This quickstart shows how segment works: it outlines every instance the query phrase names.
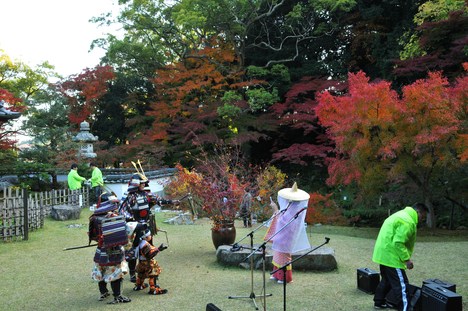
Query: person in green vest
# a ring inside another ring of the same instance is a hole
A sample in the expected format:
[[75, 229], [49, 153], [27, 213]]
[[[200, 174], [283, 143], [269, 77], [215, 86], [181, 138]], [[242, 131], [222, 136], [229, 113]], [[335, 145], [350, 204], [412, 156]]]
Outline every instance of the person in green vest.
[[91, 162], [90, 165], [91, 170], [92, 168], [92, 175], [90, 179], [89, 180], [91, 183], [91, 187], [93, 191], [94, 195], [94, 204], [97, 204], [98, 199], [100, 196], [102, 192], [102, 188], [104, 184], [103, 178], [101, 170], [97, 167], [95, 163]]
[[82, 182], [86, 180], [87, 179], [83, 177], [78, 174], [78, 167], [75, 163], [71, 165], [71, 169], [69, 173], [67, 178], [68, 182], [69, 189], [72, 190], [76, 190], [81, 189], [82, 185]]
[[[409, 206], [389, 216], [384, 222], [379, 232], [374, 248], [372, 260], [376, 263], [380, 265], [380, 271], [381, 279], [376, 289], [374, 296], [374, 309], [381, 309], [394, 308], [405, 311], [409, 310], [410, 304], [410, 299], [407, 292], [409, 282], [405, 270], [413, 268], [413, 263], [411, 259], [416, 239], [416, 235], [418, 222], [423, 223], [427, 215], [428, 209], [423, 203], [417, 203], [412, 206]], [[392, 297], [391, 303], [386, 297]]]

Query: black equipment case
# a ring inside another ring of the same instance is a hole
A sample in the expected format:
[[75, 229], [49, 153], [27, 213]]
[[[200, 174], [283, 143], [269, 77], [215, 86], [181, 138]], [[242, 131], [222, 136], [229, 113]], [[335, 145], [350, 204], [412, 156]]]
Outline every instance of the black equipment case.
[[422, 310], [427, 311], [462, 311], [462, 296], [442, 286], [438, 285], [434, 283], [427, 283], [422, 286], [421, 300], [421, 304]]
[[369, 294], [374, 294], [377, 287], [380, 281], [380, 276], [379, 272], [373, 270], [368, 268], [360, 268], [358, 269], [357, 270], [357, 288]]
[[206, 311], [221, 311], [221, 309], [216, 306], [212, 303], [208, 303], [206, 307]]
[[423, 281], [423, 285], [430, 283], [432, 283], [440, 286], [453, 292], [456, 292], [456, 285], [439, 279], [428, 279]]

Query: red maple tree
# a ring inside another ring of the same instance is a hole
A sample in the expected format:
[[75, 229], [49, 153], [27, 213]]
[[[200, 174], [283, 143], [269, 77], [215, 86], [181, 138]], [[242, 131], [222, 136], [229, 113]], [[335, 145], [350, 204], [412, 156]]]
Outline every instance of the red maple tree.
[[[315, 109], [318, 103], [315, 96], [321, 91], [328, 90], [336, 94], [344, 91], [347, 87], [347, 83], [341, 83], [321, 77], [305, 77], [293, 85], [285, 95], [285, 99], [283, 102], [274, 104], [271, 108], [271, 112], [278, 125], [281, 129], [277, 141], [280, 142], [272, 154], [273, 161], [282, 161], [307, 166], [310, 161], [317, 165], [323, 165], [323, 160], [332, 149], [331, 143], [323, 129], [318, 123]], [[284, 141], [283, 145], [280, 141]]]
[[67, 100], [70, 106], [69, 120], [73, 124], [78, 124], [90, 117], [95, 112], [95, 108], [97, 104], [97, 100], [103, 96], [108, 91], [108, 83], [116, 77], [111, 66], [99, 66], [93, 69], [87, 69], [82, 73], [72, 77], [68, 80], [57, 85], [60, 91]]
[[354, 181], [363, 186], [370, 183], [376, 184], [387, 182], [410, 182], [419, 189], [421, 197], [431, 210], [430, 226], [435, 226], [432, 204], [432, 183], [439, 169], [456, 170], [466, 161], [467, 136], [466, 130], [468, 79], [466, 75], [458, 79], [452, 87], [440, 72], [429, 73], [429, 77], [404, 87], [401, 96], [391, 89], [390, 83], [385, 81], [371, 83], [363, 72], [349, 75], [349, 93], [344, 96], [335, 96], [327, 91], [319, 95], [316, 111], [321, 124], [327, 128], [328, 133], [335, 143], [335, 156], [330, 158], [328, 167], [329, 177], [327, 181], [330, 185], [349, 184]]
[[[17, 141], [12, 138], [17, 132], [16, 130], [6, 130], [8, 120], [0, 120], [0, 150], [5, 150], [14, 148]], [[3, 107], [11, 111], [18, 112], [22, 112], [27, 108], [24, 104], [21, 99], [15, 97], [12, 93], [5, 89], [0, 88], [0, 101], [4, 101], [4, 102], [8, 103], [8, 107]]]

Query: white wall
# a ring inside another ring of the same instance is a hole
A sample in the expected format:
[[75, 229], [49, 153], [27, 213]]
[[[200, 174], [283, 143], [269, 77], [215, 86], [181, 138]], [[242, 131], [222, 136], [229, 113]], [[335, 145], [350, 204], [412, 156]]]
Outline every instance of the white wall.
[[[105, 188], [106, 190], [110, 190], [116, 194], [119, 199], [121, 199], [125, 197], [128, 186], [128, 184], [126, 183], [114, 183], [110, 184], [105, 184]], [[166, 177], [158, 179], [150, 180], [149, 184], [151, 192], [161, 195], [163, 195], [164, 186], [168, 183], [170, 179]]]
[[[104, 191], [111, 191], [115, 193], [120, 200], [125, 196], [125, 192], [127, 191], [128, 186], [127, 182], [125, 183], [105, 183]], [[150, 180], [149, 184], [151, 191], [160, 195], [163, 195], [164, 186], [171, 180], [167, 177], [162, 178]], [[67, 175], [58, 175], [57, 178], [58, 182], [67, 182]]]

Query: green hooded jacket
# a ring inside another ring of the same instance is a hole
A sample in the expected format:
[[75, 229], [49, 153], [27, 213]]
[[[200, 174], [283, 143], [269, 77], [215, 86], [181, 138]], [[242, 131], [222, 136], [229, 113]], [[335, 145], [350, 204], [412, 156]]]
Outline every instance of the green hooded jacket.
[[82, 186], [82, 182], [86, 180], [83, 176], [82, 178], [75, 169], [71, 169], [69, 173], [67, 178], [68, 182], [69, 189], [72, 190], [76, 190], [81, 188]]
[[96, 167], [95, 167], [92, 172], [92, 175], [90, 180], [91, 182], [91, 187], [102, 186], [104, 185], [102, 173], [100, 169]]
[[372, 261], [389, 267], [406, 269], [406, 265], [405, 262], [411, 258], [414, 248], [416, 237], [418, 218], [417, 212], [411, 207], [404, 207], [406, 208], [391, 215], [384, 221], [377, 238], [374, 249]]

